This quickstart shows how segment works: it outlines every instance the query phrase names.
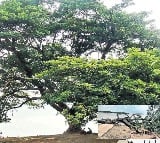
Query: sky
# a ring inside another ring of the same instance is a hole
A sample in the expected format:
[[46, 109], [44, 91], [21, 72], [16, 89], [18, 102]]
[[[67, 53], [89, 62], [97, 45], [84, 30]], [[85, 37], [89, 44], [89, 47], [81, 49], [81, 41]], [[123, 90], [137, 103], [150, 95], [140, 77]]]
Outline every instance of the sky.
[[[29, 109], [25, 106], [21, 108], [14, 111], [13, 110], [13, 114], [12, 119], [10, 123], [4, 123], [0, 124], [0, 133], [2, 130], [2, 136], [22, 136], [39, 135], [44, 134], [42, 135], [49, 134], [58, 134], [62, 133], [67, 129], [68, 125], [66, 124], [65, 123], [65, 119], [62, 115], [58, 114], [57, 114], [56, 110], [55, 110], [49, 106], [45, 106], [45, 108], [44, 109], [32, 110], [34, 109]], [[138, 12], [143, 11], [148, 11], [152, 12], [152, 13], [150, 17], [155, 20], [155, 24], [157, 28], [160, 28], [160, 0], [134, 0], [135, 4], [135, 6], [133, 6], [127, 9], [128, 12], [132, 12], [134, 11]], [[111, 6], [115, 3], [120, 2], [120, 0], [102, 0], [107, 6]], [[93, 122], [86, 126], [92, 126], [93, 130], [96, 132], [97, 128], [98, 128], [96, 124]], [[140, 108], [134, 108], [135, 111], [141, 112], [145, 110], [145, 106], [144, 106]], [[135, 141], [135, 143], [140, 143], [143, 141]], [[120, 110], [120, 108], [112, 107], [118, 110]], [[128, 111], [129, 107], [128, 109], [125, 111]]]
[[148, 105], [99, 105], [98, 107], [98, 111], [107, 111], [120, 112], [124, 112], [134, 114], [135, 113], [146, 114], [147, 113]]
[[[152, 12], [150, 16], [152, 18], [150, 19], [155, 19], [155, 25], [159, 30], [160, 28], [160, 6], [159, 8], [160, 4], [160, 0], [134, 0], [132, 1], [136, 4], [133, 6], [131, 6], [128, 8], [127, 9], [128, 12], [134, 12], [147, 11]], [[110, 7], [116, 3], [118, 3], [122, 1], [120, 0], [101, 0], [106, 6]]]

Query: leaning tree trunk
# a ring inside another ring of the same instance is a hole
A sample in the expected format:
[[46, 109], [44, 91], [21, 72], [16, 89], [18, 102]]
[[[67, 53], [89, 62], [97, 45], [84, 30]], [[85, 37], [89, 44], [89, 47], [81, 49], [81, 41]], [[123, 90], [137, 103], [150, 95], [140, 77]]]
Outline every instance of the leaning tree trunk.
[[82, 131], [81, 127], [76, 125], [70, 124], [69, 123], [69, 127], [66, 132], [69, 133], [80, 133]]

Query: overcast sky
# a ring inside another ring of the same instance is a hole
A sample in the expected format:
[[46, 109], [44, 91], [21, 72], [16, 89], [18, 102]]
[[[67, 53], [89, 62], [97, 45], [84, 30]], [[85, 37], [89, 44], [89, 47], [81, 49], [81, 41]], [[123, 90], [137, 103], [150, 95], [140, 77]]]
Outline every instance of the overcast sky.
[[[134, 6], [131, 6], [128, 8], [127, 9], [128, 12], [134, 12], [147, 11], [152, 12], [150, 17], [152, 18], [150, 19], [155, 19], [155, 23], [156, 27], [160, 29], [160, 0], [133, 0], [135, 4]], [[100, 0], [104, 2], [104, 4], [108, 6], [109, 7], [110, 7], [116, 3], [118, 3], [122, 1], [120, 0]]]

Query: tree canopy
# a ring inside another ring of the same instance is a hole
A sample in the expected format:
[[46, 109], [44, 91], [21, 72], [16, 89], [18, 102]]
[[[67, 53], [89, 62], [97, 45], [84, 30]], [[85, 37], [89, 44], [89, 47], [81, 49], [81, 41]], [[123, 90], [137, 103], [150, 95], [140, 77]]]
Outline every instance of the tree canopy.
[[[151, 26], [151, 22], [146, 19], [148, 15], [147, 12], [133, 13], [128, 13], [123, 10], [133, 2], [130, 0], [123, 0], [122, 3], [109, 8], [103, 4], [96, 0], [66, 0], [56, 0], [52, 1], [48, 0], [5, 0], [0, 5], [0, 76], [1, 74], [0, 84], [1, 92], [3, 93], [0, 97], [0, 103], [3, 103], [0, 107], [0, 112], [5, 114], [0, 114], [0, 121], [4, 121], [3, 119], [7, 118], [6, 114], [8, 110], [20, 107], [26, 104], [33, 105], [33, 102], [39, 99], [50, 105], [65, 116], [68, 120], [70, 124], [76, 124], [76, 128], [78, 128], [89, 119], [93, 118], [98, 104], [146, 104], [157, 103], [159, 99], [159, 50], [153, 50], [150, 51], [145, 49], [159, 48], [159, 31]], [[119, 51], [119, 55], [123, 54], [122, 59], [114, 59], [106, 60], [106, 54], [114, 51]], [[94, 52], [99, 52], [101, 55], [100, 60], [88, 60], [87, 56]], [[39, 90], [41, 97], [33, 97], [24, 92], [28, 90]], [[125, 56], [129, 47], [135, 47], [145, 52], [134, 50]], [[73, 106], [70, 110], [65, 102], [72, 102]], [[86, 55], [84, 59], [79, 57]], [[72, 120], [74, 116], [78, 120]]]
[[159, 46], [159, 31], [155, 29], [150, 25], [151, 21], [146, 20], [149, 13], [145, 12], [135, 13], [126, 13], [123, 9], [130, 5], [131, 0], [124, 0], [122, 3], [112, 7], [113, 8], [108, 8], [101, 3], [95, 0], [83, 1], [84, 0], [75, 1], [71, 0], [65, 1], [61, 0], [60, 8], [53, 14], [59, 17], [58, 25], [63, 25], [63, 28], [59, 29], [64, 31], [62, 37], [64, 43], [70, 41], [69, 45], [72, 51], [72, 55], [79, 56], [82, 54], [86, 54], [87, 55], [93, 52], [100, 52], [102, 56], [101, 58], [104, 59], [106, 58], [106, 54], [112, 51], [117, 50], [121, 52], [129, 47], [138, 47], [142, 49], [147, 48], [151, 48]]
[[71, 102], [77, 104], [77, 105], [82, 103], [89, 111], [89, 117], [94, 117], [93, 115], [96, 111], [98, 103], [99, 105], [107, 104], [136, 104], [158, 104], [160, 101], [160, 91], [159, 72], [160, 64], [159, 66], [160, 59], [159, 55], [160, 51], [156, 49], [152, 50], [147, 50], [144, 52], [134, 48], [130, 49], [125, 57], [120, 59], [96, 60], [89, 59], [89, 60], [81, 58], [71, 57], [66, 56], [58, 58], [57, 60], [53, 60], [46, 62], [48, 69], [37, 75], [38, 78], [42, 78], [44, 81], [47, 80], [48, 87], [43, 97], [44, 97], [47, 102], [51, 104], [57, 102]]

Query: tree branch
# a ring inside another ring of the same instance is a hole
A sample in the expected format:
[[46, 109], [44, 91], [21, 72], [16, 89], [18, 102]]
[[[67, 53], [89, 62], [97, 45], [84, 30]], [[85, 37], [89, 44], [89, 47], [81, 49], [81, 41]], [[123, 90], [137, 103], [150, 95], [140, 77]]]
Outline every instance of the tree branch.
[[27, 98], [27, 100], [26, 100], [19, 105], [17, 106], [11, 107], [10, 109], [4, 110], [4, 112], [8, 112], [10, 110], [22, 107], [22, 106], [28, 102], [32, 101], [33, 100], [42, 99], [39, 97], [33, 97], [31, 98]]
[[61, 102], [59, 103], [54, 103], [50, 104], [53, 108], [60, 112], [61, 112], [65, 109], [69, 109], [69, 108], [65, 103]]

